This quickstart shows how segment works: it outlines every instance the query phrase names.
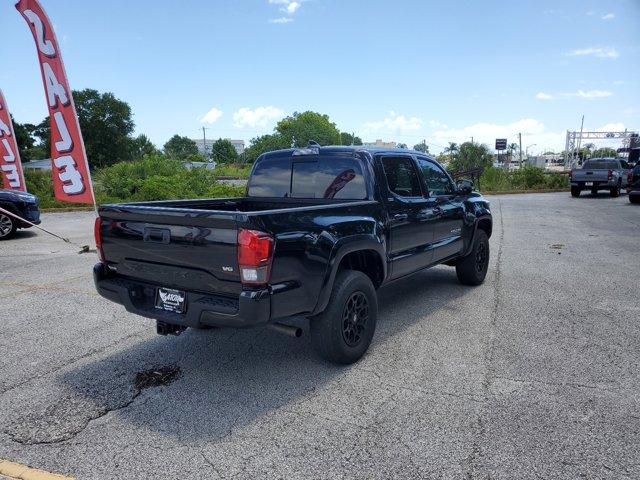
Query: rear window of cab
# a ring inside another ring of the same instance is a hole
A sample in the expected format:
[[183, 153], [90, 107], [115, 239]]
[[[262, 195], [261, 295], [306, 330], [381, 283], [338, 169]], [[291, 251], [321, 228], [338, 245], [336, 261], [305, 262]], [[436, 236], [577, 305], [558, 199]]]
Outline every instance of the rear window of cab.
[[362, 200], [367, 198], [367, 190], [363, 172], [363, 166], [361, 160], [355, 157], [339, 156], [313, 156], [312, 158], [306, 157], [284, 157], [268, 158], [258, 161], [252, 173], [248, 187], [248, 197], [255, 197], [317, 199], [337, 199]]

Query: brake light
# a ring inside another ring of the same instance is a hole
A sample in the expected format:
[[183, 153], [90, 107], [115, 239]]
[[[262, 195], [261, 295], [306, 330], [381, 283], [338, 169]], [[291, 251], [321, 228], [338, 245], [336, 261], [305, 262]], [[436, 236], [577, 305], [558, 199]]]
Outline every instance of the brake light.
[[613, 176], [613, 170], [608, 170], [608, 177], [610, 180]]
[[572, 180], [572, 172], [571, 169], [568, 173], [569, 180]]
[[629, 171], [627, 177], [627, 183], [630, 184], [633, 182], [633, 172]]
[[101, 226], [101, 217], [96, 217], [94, 225], [94, 233], [96, 248], [100, 262], [105, 263], [105, 258], [103, 250], [101, 234], [100, 228]]
[[273, 238], [268, 234], [263, 232], [252, 230], [240, 229], [237, 236], [238, 244], [238, 261], [241, 277], [242, 284], [259, 285], [264, 285], [268, 283], [270, 275], [273, 253]]

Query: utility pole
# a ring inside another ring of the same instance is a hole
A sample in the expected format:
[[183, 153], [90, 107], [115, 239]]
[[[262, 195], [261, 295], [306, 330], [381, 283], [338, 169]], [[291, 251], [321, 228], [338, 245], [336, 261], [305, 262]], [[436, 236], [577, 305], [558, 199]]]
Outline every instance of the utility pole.
[[518, 133], [519, 139], [519, 154], [520, 164], [520, 168], [522, 168], [523, 161], [522, 148], [522, 134], [520, 133]]
[[578, 139], [577, 145], [576, 156], [578, 156], [579, 158], [580, 152], [581, 144], [583, 133], [584, 120], [584, 116], [583, 114], [581, 122], [580, 135]]
[[206, 134], [206, 132], [207, 128], [203, 126], [202, 128], [203, 136], [203, 148], [205, 161], [208, 161], [207, 154]]

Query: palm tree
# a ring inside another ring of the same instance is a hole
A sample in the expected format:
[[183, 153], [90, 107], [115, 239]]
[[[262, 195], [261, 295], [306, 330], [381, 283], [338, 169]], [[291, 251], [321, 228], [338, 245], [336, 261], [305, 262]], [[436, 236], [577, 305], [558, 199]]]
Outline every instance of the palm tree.
[[448, 154], [454, 155], [454, 154], [458, 153], [459, 149], [459, 146], [454, 142], [449, 142], [449, 146], [444, 149], [444, 152]]

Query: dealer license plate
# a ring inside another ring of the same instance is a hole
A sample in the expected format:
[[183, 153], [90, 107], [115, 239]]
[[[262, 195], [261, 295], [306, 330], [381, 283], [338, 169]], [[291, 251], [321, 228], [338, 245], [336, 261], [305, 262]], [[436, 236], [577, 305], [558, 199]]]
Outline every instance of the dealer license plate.
[[593, 186], [593, 182], [585, 182], [585, 186]]
[[165, 288], [158, 288], [155, 305], [157, 309], [178, 313], [183, 313], [185, 310], [185, 305], [186, 293], [182, 291]]

